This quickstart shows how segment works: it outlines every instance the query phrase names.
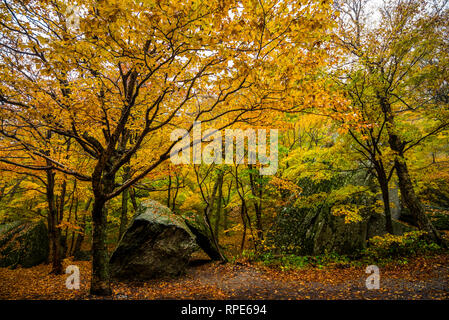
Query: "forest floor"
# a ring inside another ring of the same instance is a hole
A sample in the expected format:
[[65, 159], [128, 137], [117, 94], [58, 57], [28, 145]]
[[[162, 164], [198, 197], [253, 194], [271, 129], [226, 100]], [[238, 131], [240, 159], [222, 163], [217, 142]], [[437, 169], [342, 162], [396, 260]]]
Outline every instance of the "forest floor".
[[[442, 254], [434, 256], [410, 258], [408, 264], [402, 265], [391, 263], [380, 268], [380, 290], [368, 290], [365, 285], [366, 278], [365, 267], [357, 267], [348, 265], [328, 266], [323, 268], [311, 267], [301, 269], [283, 271], [248, 262], [221, 264], [198, 260], [189, 267], [185, 275], [174, 279], [161, 279], [142, 282], [116, 282], [112, 284], [113, 292], [112, 299], [315, 299], [449, 299], [449, 254]], [[0, 299], [95, 299], [88, 293], [90, 274], [90, 262], [72, 261], [66, 260], [63, 265], [76, 264], [80, 269], [81, 284], [79, 290], [68, 290], [65, 285], [67, 275], [50, 275], [50, 265], [42, 265], [26, 269], [18, 268], [14, 270], [0, 267]]]

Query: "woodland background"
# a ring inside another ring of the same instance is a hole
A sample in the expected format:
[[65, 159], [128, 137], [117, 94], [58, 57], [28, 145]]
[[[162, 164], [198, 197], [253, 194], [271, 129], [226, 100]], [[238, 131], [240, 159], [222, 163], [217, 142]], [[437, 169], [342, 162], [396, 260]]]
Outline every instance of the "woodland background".
[[[408, 297], [447, 298], [447, 241], [444, 236], [449, 224], [449, 6], [447, 1], [393, 0], [377, 4], [365, 0], [317, 1], [240, 0], [184, 1], [83, 0], [78, 2], [78, 21], [66, 0], [3, 0], [0, 6], [0, 222], [5, 224], [20, 220], [45, 221], [50, 241], [49, 263], [28, 269], [1, 269], [0, 296], [38, 298], [66, 298], [120, 295], [130, 298], [230, 298], [232, 290], [204, 280], [212, 272], [244, 282], [270, 277], [269, 283], [260, 284], [260, 290], [240, 291], [236, 297], [313, 298], [361, 298], [362, 287], [345, 291], [352, 278], [366, 264], [385, 264], [391, 279], [409, 277], [414, 281], [436, 269], [437, 274], [430, 277], [429, 292], [390, 288], [385, 297]], [[108, 259], [144, 199], [158, 200], [178, 216], [203, 219], [213, 240], [229, 264], [200, 267], [178, 282], [149, 282], [139, 287], [110, 282]], [[279, 129], [279, 168], [274, 176], [259, 175], [259, 164], [207, 164], [175, 165], [169, 161], [171, 130], [181, 127], [191, 132], [193, 121], [201, 121], [204, 128]], [[346, 225], [363, 222], [367, 212], [383, 214], [386, 234], [369, 239], [364, 250], [342, 253], [305, 250], [301, 227], [310, 228], [299, 218], [326, 207], [333, 216], [343, 217]], [[85, 254], [92, 262], [79, 262], [84, 273], [82, 290], [78, 293], [63, 291], [64, 267]], [[346, 281], [339, 294], [311, 287], [308, 294], [296, 295], [292, 279], [306, 286], [320, 281], [328, 288], [333, 282]], [[402, 220], [413, 230], [401, 235], [394, 232], [394, 220]], [[39, 282], [36, 291], [25, 284]], [[172, 288], [158, 291], [157, 287]]]

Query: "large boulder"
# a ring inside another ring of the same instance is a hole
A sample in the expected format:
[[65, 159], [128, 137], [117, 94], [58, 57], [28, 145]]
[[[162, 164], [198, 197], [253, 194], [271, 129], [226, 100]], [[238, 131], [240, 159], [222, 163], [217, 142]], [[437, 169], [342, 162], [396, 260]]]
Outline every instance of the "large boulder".
[[27, 267], [31, 267], [37, 265], [46, 261], [49, 253], [49, 241], [47, 229], [45, 224], [42, 220], [38, 222], [29, 222], [17, 221], [6, 224], [0, 225], [0, 267], [12, 267], [14, 268], [18, 266]]
[[[366, 247], [368, 239], [374, 236], [382, 235], [386, 233], [385, 226], [385, 216], [374, 212], [364, 212], [362, 221], [346, 223], [344, 217], [340, 216], [336, 216], [331, 213], [331, 207], [324, 205], [311, 209], [291, 207], [285, 208], [279, 213], [271, 239], [275, 243], [278, 248], [298, 254], [307, 255], [316, 255], [323, 254], [327, 252], [335, 252], [339, 254], [351, 254]], [[393, 220], [393, 228], [395, 234], [400, 234], [414, 229], [398, 221]]]
[[221, 248], [217, 248], [207, 227], [205, 223], [201, 222], [199, 216], [193, 213], [186, 213], [184, 216], [184, 222], [195, 237], [197, 245], [209, 256], [211, 260], [216, 261], [221, 261], [226, 262], [227, 260], [226, 256], [222, 252]]
[[[373, 213], [371, 212], [368, 217], [363, 220], [367, 222], [367, 240], [375, 236], [382, 236], [387, 233], [386, 228], [386, 218], [384, 214]], [[417, 229], [412, 226], [398, 220], [392, 218], [393, 234], [397, 235], [401, 235], [407, 232], [412, 231]]]
[[190, 257], [193, 252], [198, 249], [195, 241], [195, 237], [184, 223], [183, 219], [175, 215], [165, 206], [155, 201], [147, 200], [142, 203], [138, 210], [137, 215], [133, 220], [120, 241], [110, 260], [110, 269], [112, 277], [119, 279], [143, 280], [160, 277], [175, 276], [184, 273]]

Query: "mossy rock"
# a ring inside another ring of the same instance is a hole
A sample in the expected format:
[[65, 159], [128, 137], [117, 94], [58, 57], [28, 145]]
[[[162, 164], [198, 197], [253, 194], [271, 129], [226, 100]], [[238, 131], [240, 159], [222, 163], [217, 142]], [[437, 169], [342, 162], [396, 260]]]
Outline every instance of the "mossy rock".
[[133, 220], [120, 241], [110, 260], [110, 268], [112, 277], [117, 279], [136, 280], [143, 280], [162, 277], [168, 277], [180, 275], [184, 273], [191, 255], [198, 247], [196, 244], [194, 236], [181, 218], [172, 213], [170, 209], [156, 201], [148, 200], [141, 203], [137, 215]]
[[186, 225], [188, 226], [190, 230], [195, 236], [196, 242], [201, 249], [214, 261], [222, 261], [227, 262], [228, 260], [224, 254], [217, 249], [211, 237], [209, 232], [207, 232], [205, 227], [202, 227], [198, 224], [194, 224], [189, 220], [185, 220]]
[[[301, 255], [318, 255], [333, 252], [340, 254], [352, 254], [362, 249], [366, 248], [368, 239], [374, 236], [385, 234], [385, 216], [381, 214], [370, 212], [366, 210], [362, 214], [362, 221], [346, 223], [344, 217], [332, 215], [331, 207], [324, 204], [313, 208], [308, 208], [286, 207], [278, 215], [274, 230], [271, 234], [269, 240], [278, 248], [285, 252]], [[394, 233], [399, 235], [414, 229], [394, 219], [393, 223]]]
[[[367, 237], [369, 239], [375, 236], [382, 236], [386, 234], [386, 218], [384, 214], [373, 213], [369, 216], [368, 220], [368, 224]], [[395, 235], [401, 235], [407, 232], [410, 232], [418, 229], [415, 227], [407, 224], [398, 220], [392, 219], [393, 233]]]
[[10, 267], [14, 268], [20, 266], [27, 268], [37, 265], [46, 261], [49, 253], [49, 242], [47, 228], [44, 222], [42, 220], [38, 222], [30, 222], [16, 221], [8, 224], [0, 225], [0, 267]]

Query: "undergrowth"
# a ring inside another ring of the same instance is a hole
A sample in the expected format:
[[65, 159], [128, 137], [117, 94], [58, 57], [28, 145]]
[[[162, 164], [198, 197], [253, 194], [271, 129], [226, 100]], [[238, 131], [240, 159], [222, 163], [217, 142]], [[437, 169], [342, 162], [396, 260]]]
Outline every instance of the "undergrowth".
[[[400, 236], [388, 234], [371, 238], [368, 242], [366, 248], [349, 255], [344, 255], [333, 252], [326, 252], [320, 255], [302, 255], [275, 253], [276, 251], [271, 249], [258, 252], [251, 250], [245, 250], [239, 258], [251, 262], [260, 263], [265, 266], [277, 268], [284, 270], [310, 268], [316, 268], [321, 269], [327, 267], [333, 267], [342, 268], [354, 266], [365, 266], [371, 264], [382, 266], [388, 264], [404, 265], [408, 263], [410, 258], [418, 256], [430, 256], [441, 253], [445, 250], [435, 243], [430, 243], [424, 239], [425, 232], [421, 231], [411, 231]], [[231, 262], [236, 261], [238, 257], [234, 257]]]

